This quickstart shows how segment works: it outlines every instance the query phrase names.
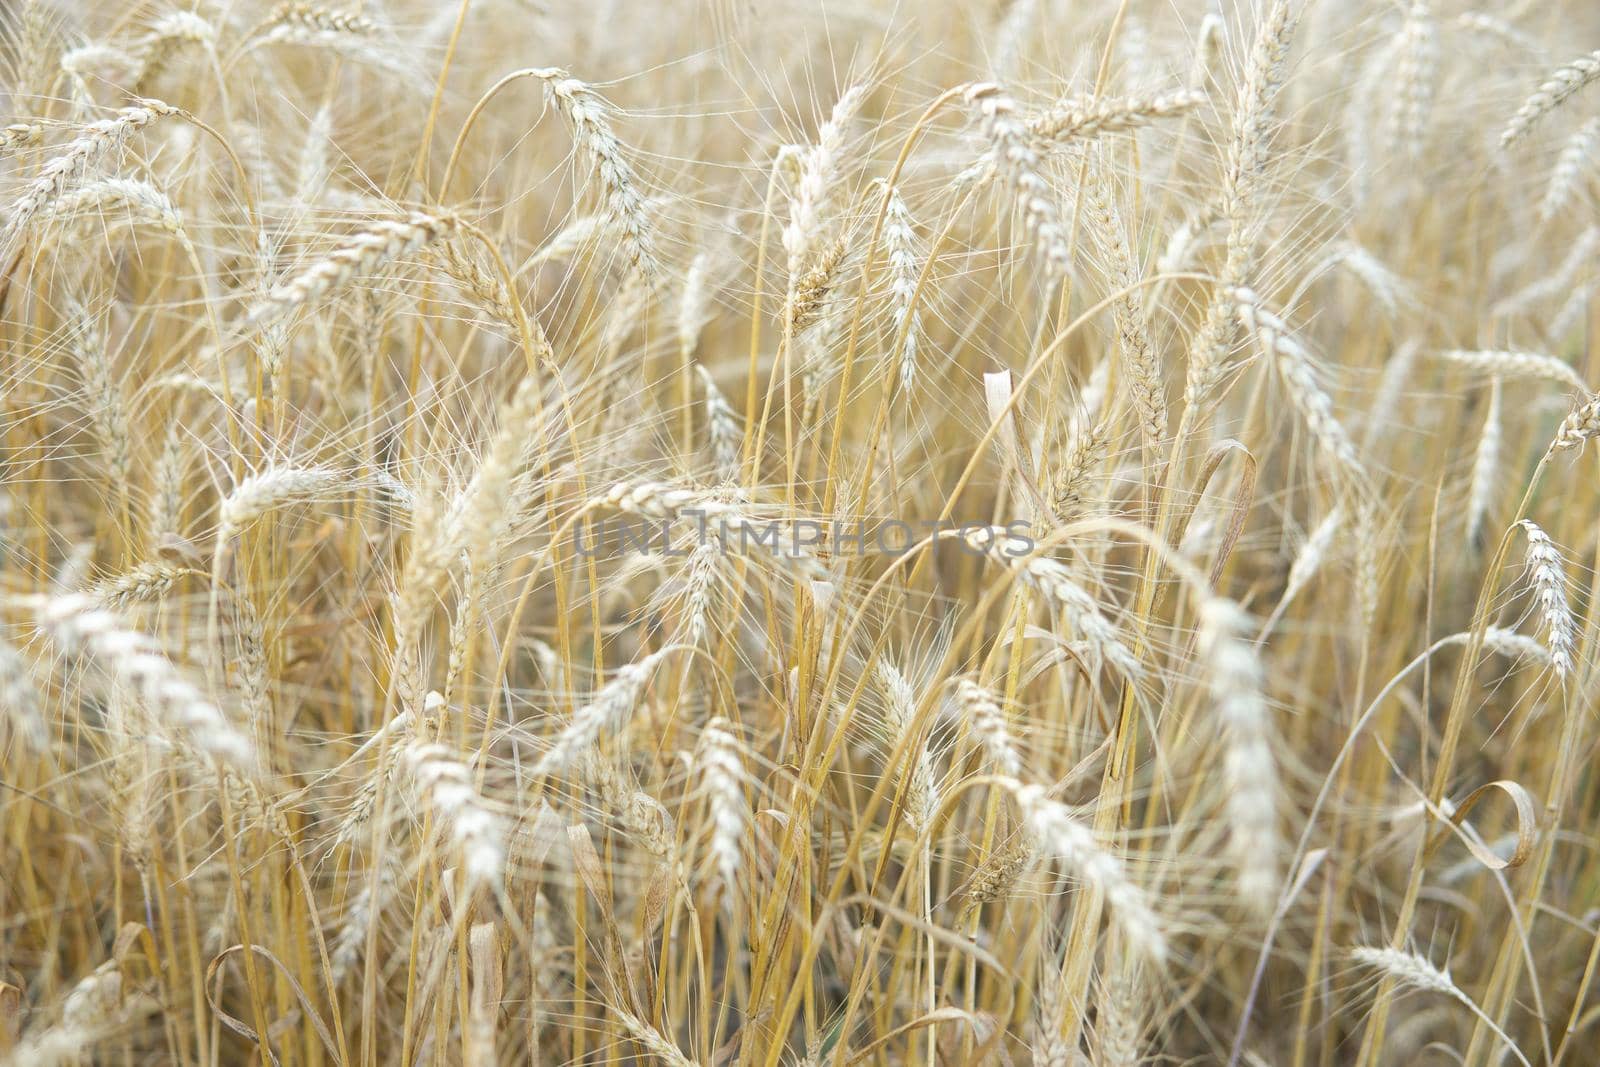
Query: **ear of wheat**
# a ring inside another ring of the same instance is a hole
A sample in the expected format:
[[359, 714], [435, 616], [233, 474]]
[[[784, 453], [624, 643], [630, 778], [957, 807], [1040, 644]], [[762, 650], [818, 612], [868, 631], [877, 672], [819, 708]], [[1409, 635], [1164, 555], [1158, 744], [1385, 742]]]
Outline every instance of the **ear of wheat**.
[[407, 254], [450, 235], [456, 224], [450, 217], [414, 212], [403, 219], [384, 219], [374, 222], [357, 232], [330, 253], [316, 261], [275, 288], [249, 314], [253, 325], [265, 325], [299, 307], [349, 285], [354, 281]]
[[157, 100], [145, 100], [136, 105], [120, 110], [115, 117], [90, 123], [58, 154], [45, 163], [36, 177], [7, 209], [5, 228], [0, 233], [0, 248], [12, 250], [38, 214], [83, 180], [90, 171], [125, 145], [133, 135], [161, 118], [178, 113], [176, 108]]
[[151, 638], [133, 629], [87, 594], [67, 594], [41, 599], [36, 606], [37, 626], [64, 650], [87, 655], [117, 683], [126, 685], [146, 702], [153, 714], [182, 733], [183, 740], [221, 764], [251, 770], [256, 758], [252, 747], [242, 734], [231, 725], [224, 713], [165, 656]]
[[1560, 106], [1591, 83], [1600, 78], [1600, 49], [1558, 67], [1523, 103], [1509, 121], [1500, 136], [1500, 149], [1508, 149], [1524, 138], [1542, 117]]
[[1566, 577], [1560, 552], [1543, 529], [1530, 520], [1521, 520], [1520, 525], [1528, 542], [1527, 563], [1531, 582], [1533, 586], [1546, 632], [1552, 664], [1558, 675], [1564, 678], [1572, 672], [1576, 629], [1566, 591]]

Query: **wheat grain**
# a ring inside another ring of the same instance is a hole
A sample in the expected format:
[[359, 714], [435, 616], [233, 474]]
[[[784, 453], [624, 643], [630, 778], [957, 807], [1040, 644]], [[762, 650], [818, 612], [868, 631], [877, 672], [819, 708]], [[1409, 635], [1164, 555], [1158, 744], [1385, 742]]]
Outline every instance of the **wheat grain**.
[[44, 127], [38, 123], [13, 123], [0, 128], [0, 157], [11, 154], [20, 149], [41, 143], [44, 137]]

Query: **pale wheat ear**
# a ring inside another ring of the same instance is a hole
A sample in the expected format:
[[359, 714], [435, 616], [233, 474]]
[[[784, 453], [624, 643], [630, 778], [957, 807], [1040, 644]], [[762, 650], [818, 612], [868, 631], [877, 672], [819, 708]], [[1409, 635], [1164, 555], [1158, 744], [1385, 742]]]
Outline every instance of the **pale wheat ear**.
[[141, 696], [164, 726], [182, 732], [183, 739], [220, 765], [253, 771], [257, 757], [249, 741], [230, 723], [224, 713], [194, 685], [149, 636], [132, 629], [115, 614], [100, 606], [90, 595], [64, 594], [35, 600], [36, 626], [64, 651], [86, 656], [117, 684], [126, 685]]
[[866, 86], [856, 85], [843, 92], [818, 131], [816, 143], [802, 150], [798, 158], [798, 173], [791, 196], [790, 220], [782, 232], [782, 243], [787, 254], [791, 282], [803, 274], [825, 236], [824, 216], [833, 192], [848, 126], [866, 98]]
[[411, 779], [419, 802], [447, 826], [453, 848], [457, 849], [469, 885], [494, 885], [503, 877], [506, 831], [501, 818], [489, 809], [474, 783], [472, 768], [454, 752], [443, 745], [417, 741], [402, 750], [400, 759]]
[[1336, 505], [1310, 532], [1290, 565], [1278, 603], [1262, 626], [1256, 641], [1258, 647], [1264, 641], [1295, 598], [1302, 593], [1324, 566], [1333, 550], [1335, 539], [1347, 529], [1348, 521], [1344, 507]]
[[1328, 457], [1357, 485], [1365, 482], [1368, 475], [1352, 440], [1334, 413], [1332, 400], [1315, 379], [1310, 352], [1298, 341], [1285, 321], [1268, 309], [1253, 290], [1239, 286], [1228, 293], [1240, 322], [1255, 334], [1262, 348], [1274, 362], [1295, 407], [1300, 413], [1308, 428]]
[[1566, 576], [1560, 552], [1543, 529], [1531, 520], [1524, 519], [1518, 523], [1527, 539], [1527, 566], [1547, 639], [1552, 665], [1558, 676], [1564, 680], [1573, 670], [1577, 632], [1577, 626], [1568, 601]]
[[1395, 84], [1390, 91], [1389, 109], [1386, 118], [1387, 135], [1391, 146], [1410, 158], [1419, 158], [1424, 150], [1430, 112], [1434, 98], [1439, 48], [1436, 21], [1425, 0], [1416, 0], [1408, 5], [1395, 43], [1396, 57], [1394, 68]]
[[1587, 393], [1586, 385], [1576, 371], [1566, 362], [1556, 357], [1541, 353], [1510, 351], [1450, 349], [1437, 353], [1438, 358], [1450, 364], [1482, 373], [1488, 373], [1513, 378], [1527, 378], [1557, 383]]
[[1045, 141], [1059, 144], [1074, 140], [1097, 138], [1104, 134], [1138, 129], [1156, 122], [1186, 116], [1204, 105], [1208, 99], [1206, 93], [1197, 89], [1180, 89], [1169, 93], [1099, 101], [1068, 101], [1057, 104], [1027, 121], [1028, 133]]
[[1509, 121], [1500, 136], [1499, 146], [1503, 152], [1525, 137], [1537, 122], [1545, 115], [1560, 106], [1591, 83], [1600, 78], [1600, 49], [1558, 67], [1525, 101]]
[[564, 772], [607, 731], [620, 728], [633, 713], [655, 669], [667, 656], [667, 651], [659, 651], [618, 669], [614, 676], [600, 688], [588, 702], [575, 710], [569, 723], [554, 739], [550, 747], [533, 766], [532, 773], [540, 777]]
[[917, 237], [910, 214], [899, 191], [880, 179], [874, 182], [887, 193], [884, 220], [883, 237], [887, 258], [891, 303], [890, 326], [894, 337], [902, 338], [898, 361], [899, 387], [904, 394], [911, 394], [917, 379], [920, 314], [914, 307], [916, 288], [921, 266], [917, 252]]
[[1577, 405], [1562, 422], [1550, 446], [1550, 451], [1568, 451], [1582, 448], [1586, 442], [1600, 435], [1600, 394], [1591, 394]]
[[299, 307], [345, 287], [361, 276], [369, 274], [404, 255], [450, 236], [456, 228], [456, 220], [448, 216], [436, 216], [421, 212], [412, 212], [403, 219], [385, 219], [374, 222], [360, 229], [333, 251], [292, 276], [269, 292], [264, 300], [251, 310], [248, 321], [251, 326], [263, 326]]
[[1102, 164], [1091, 175], [1088, 204], [1095, 238], [1101, 245], [1109, 264], [1109, 286], [1119, 294], [1113, 306], [1122, 373], [1131, 392], [1133, 409], [1147, 445], [1158, 447], [1166, 438], [1168, 418], [1165, 377], [1151, 340], [1143, 306], [1135, 291], [1138, 276], [1128, 235], [1116, 206], [1108, 172]]
[[1096, 841], [1092, 832], [1077, 820], [1066, 806], [1049, 798], [1041, 786], [1013, 782], [1008, 784], [1041, 854], [1059, 859], [1068, 873], [1081, 879], [1104, 896], [1127, 942], [1158, 966], [1166, 961], [1168, 949], [1166, 938], [1144, 891], [1129, 880], [1125, 868]]
[[91, 591], [101, 604], [112, 610], [120, 610], [138, 604], [158, 601], [165, 597], [183, 578], [204, 573], [192, 568], [164, 560], [154, 560], [141, 563], [129, 570], [97, 583]]
[[963, 677], [957, 680], [956, 695], [963, 713], [968, 719], [973, 736], [984, 749], [1000, 773], [1012, 778], [1021, 778], [1023, 769], [1022, 760], [1011, 732], [1006, 714], [995, 695], [970, 678]]
[[884, 718], [890, 733], [884, 745], [890, 752], [904, 750], [900, 787], [904, 795], [904, 814], [911, 831], [918, 834], [932, 830], [932, 820], [938, 809], [937, 769], [926, 738], [917, 727], [916, 712], [918, 697], [905, 675], [886, 659], [879, 659], [874, 666], [874, 679], [884, 698]]
[[962, 537], [972, 550], [1013, 571], [1019, 581], [1061, 607], [1065, 615], [1100, 657], [1128, 677], [1137, 677], [1141, 672], [1140, 665], [1115, 625], [1105, 617], [1095, 599], [1076, 581], [1067, 567], [1056, 560], [1040, 555], [1008, 555], [1008, 532], [1002, 528], [983, 527], [962, 532]]
[[369, 34], [377, 28], [372, 21], [351, 12], [306, 2], [286, 2], [277, 6], [269, 16], [247, 35], [247, 39], [271, 35], [276, 32], [289, 30], [316, 33]]
[[1071, 266], [1066, 228], [1061, 221], [1042, 171], [1039, 153], [1032, 146], [1026, 124], [1019, 116], [1016, 101], [995, 83], [977, 83], [964, 90], [963, 97], [976, 114], [990, 149], [990, 164], [1015, 194], [1029, 235], [1042, 256], [1052, 278], [1069, 273]]
[[742, 743], [727, 720], [714, 718], [703, 726], [695, 761], [704, 776], [705, 797], [712, 823], [709, 850], [714, 860], [717, 880], [731, 900], [738, 892], [744, 838], [751, 818], [750, 808], [746, 798], [749, 776], [745, 768]]
[[1568, 137], [1550, 173], [1546, 189], [1539, 206], [1539, 219], [1547, 224], [1572, 201], [1586, 169], [1592, 169], [1600, 159], [1600, 118], [1590, 118]]
[[1526, 1067], [1529, 1061], [1497, 1024], [1485, 1014], [1481, 1008], [1456, 985], [1447, 971], [1436, 966], [1422, 956], [1395, 948], [1360, 946], [1349, 950], [1351, 957], [1359, 964], [1377, 970], [1414, 989], [1444, 994], [1461, 1004], [1483, 1021], [1503, 1044], [1507, 1051]]
[[1244, 638], [1248, 622], [1236, 604], [1218, 597], [1203, 602], [1199, 612], [1199, 649], [1208, 661], [1208, 681], [1223, 734], [1226, 805], [1230, 846], [1237, 869], [1239, 894], [1259, 914], [1269, 914], [1275, 904], [1281, 876], [1282, 841], [1278, 827], [1279, 787], [1277, 764], [1274, 754], [1275, 732], [1263, 687], [1265, 674], [1256, 649]]
[[0, 707], [4, 707], [9, 729], [35, 749], [42, 749], [47, 745], [49, 736], [47, 723], [43, 713], [43, 703], [29, 664], [20, 651], [0, 636]]
[[274, 510], [296, 504], [328, 499], [348, 490], [352, 479], [348, 472], [331, 468], [276, 465], [242, 479], [222, 500], [219, 509], [218, 542], [226, 542], [257, 520]]
[[1487, 404], [1471, 471], [1467, 503], [1466, 536], [1471, 543], [1477, 544], [1481, 541], [1485, 524], [1492, 511], [1499, 486], [1503, 429], [1501, 412], [1503, 387], [1498, 377], [1491, 381]]
[[[1502, 318], [1526, 313], [1554, 297], [1562, 295], [1575, 287], [1600, 247], [1600, 227], [1590, 226], [1580, 232], [1570, 243], [1565, 254], [1549, 273], [1492, 305], [1491, 314]], [[1552, 331], [1559, 337], [1561, 330]]]
[[605, 102], [592, 87], [568, 75], [565, 71], [553, 69], [539, 73], [551, 98], [572, 128], [574, 140], [595, 163], [612, 221], [620, 230], [633, 266], [649, 278], [657, 272], [654, 237], [641, 187], [606, 114]]
[[131, 502], [128, 494], [133, 464], [133, 423], [118, 373], [113, 368], [98, 315], [75, 300], [70, 308], [68, 349], [77, 364], [91, 423], [98, 438], [105, 468], [106, 483], [116, 498], [125, 524], [131, 518]]
[[737, 412], [718, 387], [710, 372], [702, 364], [696, 363], [695, 370], [701, 382], [705, 396], [707, 434], [709, 446], [718, 476], [725, 480], [736, 478], [744, 432]]
[[122, 109], [116, 117], [90, 123], [59, 153], [49, 160], [19, 198], [12, 202], [7, 209], [5, 228], [0, 233], [0, 249], [9, 257], [38, 215], [83, 180], [86, 175], [137, 133], [161, 118], [175, 114], [177, 109], [159, 100], [144, 100], [135, 106]]
[[696, 1067], [695, 1063], [686, 1056], [656, 1028], [620, 1006], [613, 1006], [612, 1010], [623, 1025], [625, 1031], [630, 1037], [653, 1056], [672, 1067]]

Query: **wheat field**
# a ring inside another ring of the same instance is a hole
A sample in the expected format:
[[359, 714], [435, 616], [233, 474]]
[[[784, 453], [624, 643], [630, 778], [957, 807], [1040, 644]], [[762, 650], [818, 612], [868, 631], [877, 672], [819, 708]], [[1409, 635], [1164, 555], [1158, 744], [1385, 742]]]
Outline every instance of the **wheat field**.
[[1590, 1065], [1600, 1060], [1600, 726], [1600, 392], [1600, 6], [1574, 0], [360, 0], [347, 8], [249, 0], [14, 0], [0, 11], [0, 1064], [1021, 1065]]

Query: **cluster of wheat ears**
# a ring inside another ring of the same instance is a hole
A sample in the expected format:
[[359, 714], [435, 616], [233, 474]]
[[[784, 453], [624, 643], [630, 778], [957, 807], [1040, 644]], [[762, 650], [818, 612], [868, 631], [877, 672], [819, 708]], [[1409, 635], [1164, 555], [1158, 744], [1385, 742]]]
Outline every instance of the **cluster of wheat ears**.
[[[233, 0], [15, 0], [0, 19], [0, 1064], [1000, 1064], [1594, 1064], [1600, 1041], [1600, 776], [1585, 773], [1600, 737], [1600, 393], [1600, 50], [1600, 7], [1578, 0], [799, 0], [364, 0], [348, 8]], [[799, 521], [846, 536], [787, 538]]]

